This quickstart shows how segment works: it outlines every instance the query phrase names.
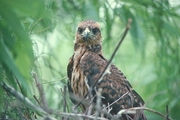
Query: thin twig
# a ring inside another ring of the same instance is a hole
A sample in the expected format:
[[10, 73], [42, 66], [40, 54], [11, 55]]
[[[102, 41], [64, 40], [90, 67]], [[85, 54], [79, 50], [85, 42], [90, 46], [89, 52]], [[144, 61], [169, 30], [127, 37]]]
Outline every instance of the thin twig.
[[127, 92], [124, 94], [119, 98], [104, 108], [104, 109], [108, 109], [106, 108], [110, 107], [121, 99], [129, 93], [130, 92]]
[[171, 120], [169, 118], [169, 114], [168, 105], [166, 105], [166, 120]]
[[[113, 115], [109, 113], [111, 112], [110, 111], [113, 109], [108, 107], [109, 108], [104, 108], [107, 106], [103, 105], [102, 104], [101, 117], [106, 116], [106, 118], [110, 119], [110, 117], [111, 119]], [[108, 104], [109, 106], [109, 103]]]
[[39, 18], [38, 20], [32, 27], [29, 31], [30, 31], [29, 34], [30, 35], [31, 35], [33, 30], [38, 24], [42, 19], [43, 18]]
[[[159, 112], [149, 108], [145, 107], [133, 107], [135, 108], [123, 109], [117, 113], [121, 115], [123, 113], [129, 114], [133, 114], [134, 113], [135, 115], [137, 109], [138, 110], [145, 110], [156, 114], [164, 118], [168, 117], [167, 116]], [[172, 118], [167, 119], [170, 120], [172, 120]]]
[[[64, 85], [63, 95], [64, 99], [64, 101], [63, 112], [66, 112], [66, 85]], [[66, 120], [66, 118], [62, 117], [62, 120]]]
[[109, 68], [114, 57], [117, 51], [122, 43], [124, 39], [127, 34], [128, 30], [130, 29], [130, 25], [132, 21], [132, 19], [128, 19], [128, 23], [122, 37], [119, 42], [114, 51], [110, 59], [107, 64], [98, 78], [97, 81], [94, 82], [92, 86], [91, 86], [89, 90], [80, 102], [76, 105], [74, 109], [78, 109], [77, 108], [85, 99], [91, 92], [92, 90], [98, 82], [99, 81], [103, 78], [105, 74], [107, 69]]
[[64, 85], [64, 105], [63, 112], [66, 112], [66, 85]]
[[151, 99], [153, 99], [158, 95], [167, 93], [166, 92], [164, 89], [163, 91], [157, 92], [153, 94], [146, 100], [146, 104], [147, 104], [153, 100]]
[[92, 104], [88, 107], [87, 114], [88, 115], [92, 115], [93, 104]]
[[[85, 104], [89, 106], [85, 113], [87, 113], [87, 115], [92, 115], [92, 114], [94, 107], [95, 104], [93, 102], [96, 97], [96, 95], [92, 96], [90, 96], [89, 95], [90, 99], [89, 101], [83, 101], [88, 103], [83, 104], [85, 103], [82, 104], [84, 105], [85, 105]], [[82, 99], [81, 98], [81, 100], [82, 100]]]
[[15, 79], [20, 89], [21, 93], [25, 93], [24, 92], [20, 84], [18, 79], [15, 77]]
[[[26, 93], [25, 92], [23, 88], [22, 90], [22, 87], [18, 79], [15, 77], [15, 79], [19, 87], [22, 94]], [[28, 110], [26, 109], [25, 108], [26, 114], [29, 118], [31, 118]], [[17, 110], [19, 113], [18, 109]]]
[[101, 96], [102, 88], [99, 88], [97, 94], [96, 108], [96, 111], [95, 116], [96, 116], [95, 120], [97, 120], [98, 117], [101, 110]]
[[36, 34], [40, 33], [49, 29], [51, 27], [49, 26], [36, 32]]
[[38, 77], [36, 74], [37, 73], [32, 73], [32, 75], [34, 79], [39, 92], [39, 93], [42, 103], [41, 107], [46, 111], [48, 111], [49, 110], [48, 105], [44, 92], [43, 86], [42, 86]]
[[36, 100], [39, 105], [40, 105], [40, 103], [36, 96], [34, 94], [33, 96], [35, 100]]

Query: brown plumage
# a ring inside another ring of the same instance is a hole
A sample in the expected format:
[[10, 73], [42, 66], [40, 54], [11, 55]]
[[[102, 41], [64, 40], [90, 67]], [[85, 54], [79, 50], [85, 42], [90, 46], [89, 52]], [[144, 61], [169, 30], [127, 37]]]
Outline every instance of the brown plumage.
[[[69, 81], [68, 82], [68, 87], [70, 95], [71, 100], [76, 104], [79, 102], [74, 99], [75, 97], [73, 96], [75, 96], [82, 99], [88, 91], [89, 89], [98, 78], [100, 74], [101, 74], [108, 62], [103, 56], [102, 54], [101, 35], [100, 26], [97, 22], [90, 20], [86, 20], [79, 23], [77, 31], [75, 37], [74, 53], [72, 57], [70, 59], [67, 70], [68, 74]], [[102, 88], [102, 104], [107, 106], [115, 101], [125, 94], [127, 94], [118, 101], [113, 104], [113, 105], [109, 107], [113, 109], [109, 112], [113, 115], [117, 114], [121, 109], [125, 109], [142, 106], [144, 103], [143, 99], [135, 92], [123, 73], [114, 65], [111, 65], [109, 69], [110, 69], [109, 72], [106, 72], [104, 77], [100, 80], [98, 82], [95, 86], [92, 91], [92, 96], [96, 96], [96, 93], [99, 88]], [[140, 111], [138, 115], [130, 115], [131, 119], [147, 120], [143, 113], [143, 111]], [[84, 111], [88, 109], [89, 105], [82, 104], [81, 106]], [[129, 119], [125, 115], [121, 118], [124, 119]], [[96, 102], [96, 97], [94, 97], [92, 101]], [[85, 99], [90, 99], [90, 97], [89, 97]]]

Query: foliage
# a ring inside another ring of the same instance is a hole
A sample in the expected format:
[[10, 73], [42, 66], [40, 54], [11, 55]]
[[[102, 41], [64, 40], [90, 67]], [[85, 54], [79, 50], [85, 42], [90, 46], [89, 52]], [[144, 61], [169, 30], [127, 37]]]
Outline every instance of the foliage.
[[[39, 94], [35, 78], [32, 73], [37, 74], [39, 80], [43, 85], [48, 104], [50, 108], [62, 111], [63, 95], [62, 89], [67, 80], [66, 73], [66, 68], [69, 58], [73, 53], [73, 40], [77, 24], [84, 19], [92, 19], [97, 21], [101, 24], [103, 40], [103, 52], [108, 59], [114, 50], [114, 45], [117, 44], [126, 25], [128, 18], [132, 18], [133, 22], [129, 34], [120, 48], [113, 61], [127, 76], [132, 85], [144, 99], [147, 107], [165, 113], [166, 104], [168, 104], [170, 110], [169, 114], [171, 118], [178, 119], [178, 111], [180, 107], [179, 99], [180, 101], [180, 84], [180, 27], [178, 23], [180, 22], [180, 5], [176, 4], [170, 0], [146, 0], [142, 1], [126, 0], [101, 0], [97, 1], [79, 0], [44, 0], [32, 1], [18, 0], [14, 1], [6, 0], [1, 0], [0, 5], [0, 83], [5, 83], [13, 87], [17, 91], [27, 97], [34, 104], [41, 106], [38, 102], [41, 98]], [[0, 118], [6, 118], [21, 119], [23, 114], [28, 118], [34, 119], [34, 115], [39, 118], [41, 113], [35, 114], [35, 111], [22, 104], [14, 97], [9, 94], [2, 88], [0, 88], [0, 104]], [[161, 118], [153, 113], [146, 112], [149, 119], [159, 119]], [[72, 104], [67, 97], [69, 112]]]

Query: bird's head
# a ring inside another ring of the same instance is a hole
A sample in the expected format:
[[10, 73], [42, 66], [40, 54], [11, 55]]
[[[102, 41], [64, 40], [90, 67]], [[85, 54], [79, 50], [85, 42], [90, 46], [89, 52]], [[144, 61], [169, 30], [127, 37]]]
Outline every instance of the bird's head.
[[77, 29], [75, 39], [75, 43], [83, 43], [92, 44], [96, 44], [101, 43], [101, 36], [100, 25], [96, 22], [92, 20], [86, 20], [81, 22], [80, 22]]

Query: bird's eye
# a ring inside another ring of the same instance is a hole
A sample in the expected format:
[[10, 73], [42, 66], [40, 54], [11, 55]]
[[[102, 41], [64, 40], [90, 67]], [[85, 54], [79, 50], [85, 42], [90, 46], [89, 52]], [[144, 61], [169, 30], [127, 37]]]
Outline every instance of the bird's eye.
[[80, 28], [79, 26], [78, 31], [80, 34], [83, 32], [83, 28]]
[[97, 28], [93, 28], [92, 31], [95, 35], [97, 32], [99, 32], [99, 29]]

